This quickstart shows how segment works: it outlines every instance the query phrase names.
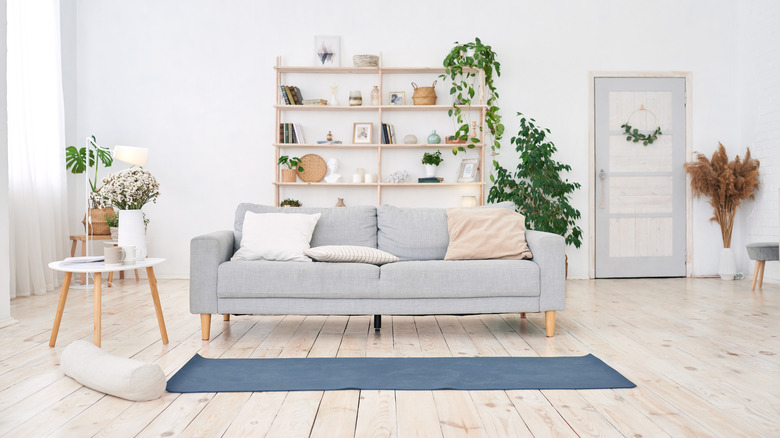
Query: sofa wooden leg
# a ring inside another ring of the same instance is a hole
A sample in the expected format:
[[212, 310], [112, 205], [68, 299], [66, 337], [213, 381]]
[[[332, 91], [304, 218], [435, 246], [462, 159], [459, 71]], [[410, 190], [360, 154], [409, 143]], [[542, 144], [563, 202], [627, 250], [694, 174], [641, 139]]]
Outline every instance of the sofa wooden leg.
[[764, 271], [766, 262], [767, 261], [764, 260], [760, 261], [760, 272], [758, 278], [758, 289], [762, 289]]
[[230, 314], [223, 314], [223, 321], [230, 321]]
[[381, 327], [381, 315], [374, 315], [374, 325], [375, 331], [380, 331]]
[[757, 260], [755, 263], [754, 270], [753, 278], [751, 288], [751, 290], [755, 290], [755, 287], [757, 282], [760, 269], [760, 266], [761, 262]]
[[210, 339], [211, 314], [201, 314], [201, 322], [202, 336], [202, 340], [207, 341]]
[[553, 337], [555, 333], [555, 317], [556, 311], [545, 311], [545, 321], [546, 333], [547, 337]]
[[526, 319], [526, 312], [521, 312], [520, 314], [520, 318], [522, 319]]

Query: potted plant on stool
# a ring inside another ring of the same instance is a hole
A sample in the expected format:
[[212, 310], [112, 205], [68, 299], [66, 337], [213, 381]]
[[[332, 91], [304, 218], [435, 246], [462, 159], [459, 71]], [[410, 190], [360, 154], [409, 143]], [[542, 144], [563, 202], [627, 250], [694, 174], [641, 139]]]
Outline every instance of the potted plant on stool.
[[90, 147], [87, 155], [87, 147], [76, 148], [75, 146], [67, 146], [65, 150], [65, 160], [66, 170], [70, 170], [74, 174], [84, 173], [89, 168], [94, 168], [94, 179], [88, 178], [90, 187], [89, 202], [89, 210], [90, 222], [88, 226], [86, 215], [84, 221], [86, 233], [90, 235], [106, 235], [110, 234], [109, 226], [105, 223], [108, 216], [114, 217], [115, 213], [113, 208], [109, 206], [104, 206], [102, 198], [98, 194], [100, 188], [98, 184], [98, 171], [101, 162], [106, 168], [111, 167], [113, 160], [109, 149], [97, 145], [95, 136], [91, 136], [88, 140]]

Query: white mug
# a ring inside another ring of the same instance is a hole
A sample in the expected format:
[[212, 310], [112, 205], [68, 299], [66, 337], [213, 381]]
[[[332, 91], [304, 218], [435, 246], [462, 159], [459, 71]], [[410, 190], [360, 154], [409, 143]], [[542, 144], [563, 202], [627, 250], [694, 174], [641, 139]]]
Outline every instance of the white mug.
[[127, 254], [123, 248], [110, 246], [104, 248], [104, 259], [106, 267], [117, 267], [122, 266], [126, 259]]
[[136, 263], [136, 247], [134, 246], [125, 246], [121, 248], [125, 251], [126, 255], [123, 264], [126, 265], [132, 265]]

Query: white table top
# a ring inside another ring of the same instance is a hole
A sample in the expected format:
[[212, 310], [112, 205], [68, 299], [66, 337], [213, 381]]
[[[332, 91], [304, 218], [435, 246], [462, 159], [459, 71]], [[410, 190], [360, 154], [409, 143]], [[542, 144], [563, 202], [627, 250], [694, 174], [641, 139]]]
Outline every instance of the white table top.
[[156, 265], [165, 261], [167, 259], [161, 258], [146, 258], [142, 260], [137, 260], [135, 264], [117, 266], [115, 267], [106, 267], [104, 262], [82, 263], [64, 263], [60, 261], [51, 262], [48, 267], [54, 270], [59, 271], [77, 273], [82, 273], [113, 272], [138, 269], [150, 267]]

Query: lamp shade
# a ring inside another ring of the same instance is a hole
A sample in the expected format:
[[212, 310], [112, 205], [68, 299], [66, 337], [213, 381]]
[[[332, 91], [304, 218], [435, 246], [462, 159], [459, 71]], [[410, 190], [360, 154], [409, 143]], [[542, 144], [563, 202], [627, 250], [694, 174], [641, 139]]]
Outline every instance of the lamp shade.
[[148, 148], [140, 147], [116, 145], [114, 149], [113, 158], [117, 160], [141, 167], [142, 167], [146, 164], [148, 156]]

